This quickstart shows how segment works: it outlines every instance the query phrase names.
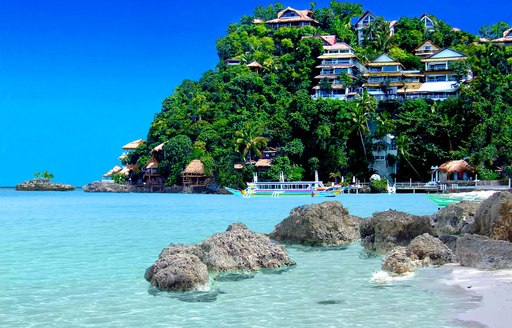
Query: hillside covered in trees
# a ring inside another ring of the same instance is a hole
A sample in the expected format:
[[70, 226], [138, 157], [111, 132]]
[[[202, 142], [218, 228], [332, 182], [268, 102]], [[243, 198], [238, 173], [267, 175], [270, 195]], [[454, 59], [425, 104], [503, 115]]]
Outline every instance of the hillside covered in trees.
[[[205, 170], [219, 185], [238, 187], [251, 180], [255, 168], [251, 161], [257, 160], [262, 150], [268, 147], [276, 148], [278, 154], [270, 169], [260, 173], [260, 179], [277, 180], [283, 170], [288, 180], [312, 179], [316, 169], [324, 180], [334, 176], [356, 176], [360, 179], [368, 179], [372, 173], [368, 166], [372, 161], [372, 141], [388, 134], [394, 135], [398, 151], [396, 160], [398, 164], [397, 180], [429, 180], [429, 168], [451, 159], [468, 158], [469, 163], [476, 168], [479, 178], [495, 178], [497, 170], [509, 176], [512, 166], [512, 47], [482, 41], [480, 37], [495, 38], [508, 28], [508, 24], [500, 22], [492, 26], [483, 26], [479, 36], [455, 29], [433, 16], [435, 31], [426, 30], [418, 17], [402, 17], [395, 23], [395, 34], [390, 35], [389, 22], [380, 16], [372, 25], [369, 37], [359, 46], [353, 22], [365, 12], [362, 5], [333, 1], [328, 8], [312, 8], [313, 16], [320, 26], [284, 27], [273, 29], [263, 22], [275, 18], [284, 7], [280, 4], [255, 8], [253, 16], [241, 17], [240, 23], [229, 25], [226, 36], [216, 41], [219, 61], [215, 69], [205, 72], [199, 81], [184, 80], [166, 100], [151, 125], [145, 143], [124, 160], [124, 164], [147, 165], [153, 148], [165, 142], [158, 156], [158, 171], [167, 185], [181, 184], [180, 174], [191, 160], [200, 159], [204, 164]], [[458, 95], [439, 102], [429, 99], [377, 101], [365, 92], [352, 100], [313, 99], [314, 78], [318, 73], [318, 57], [323, 53], [323, 46], [317, 35], [336, 35], [337, 39], [350, 45], [363, 65], [386, 52], [409, 69], [421, 69], [423, 65], [412, 51], [427, 38], [443, 48], [450, 48], [465, 54], [474, 77], [472, 81], [461, 85]], [[226, 60], [237, 57], [241, 65], [227, 65]], [[255, 60], [262, 66], [253, 70], [246, 65]], [[241, 164], [237, 171], [233, 164]]]

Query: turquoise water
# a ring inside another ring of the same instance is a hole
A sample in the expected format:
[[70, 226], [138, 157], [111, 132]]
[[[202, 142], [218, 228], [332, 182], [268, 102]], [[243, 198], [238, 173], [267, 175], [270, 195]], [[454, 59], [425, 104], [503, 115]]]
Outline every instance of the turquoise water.
[[[357, 242], [345, 248], [326, 249], [302, 247], [289, 247], [290, 256], [299, 264], [287, 270], [263, 272], [236, 279], [224, 279], [214, 282], [210, 292], [177, 294], [152, 292], [143, 277], [146, 268], [154, 262], [162, 249], [170, 243], [196, 243], [238, 221], [244, 222], [252, 230], [268, 233], [296, 206], [326, 200], [317, 198], [245, 199], [232, 196], [163, 194], [91, 194], [80, 191], [64, 193], [17, 192], [11, 189], [0, 189], [0, 327], [377, 327], [456, 327], [461, 325], [452, 319], [462, 308], [467, 296], [452, 290], [444, 290], [434, 283], [440, 276], [435, 269], [422, 270], [411, 278], [381, 285], [371, 281], [372, 274], [380, 268], [381, 258], [368, 256]], [[341, 195], [336, 198], [355, 215], [366, 217], [377, 211], [395, 209], [417, 214], [432, 214], [438, 207], [423, 195], [353, 195]]]

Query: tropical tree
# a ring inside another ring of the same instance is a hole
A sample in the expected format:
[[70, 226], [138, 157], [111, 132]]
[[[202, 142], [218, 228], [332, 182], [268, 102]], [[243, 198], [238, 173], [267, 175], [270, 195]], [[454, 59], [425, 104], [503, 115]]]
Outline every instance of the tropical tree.
[[417, 170], [410, 161], [411, 153], [410, 155], [409, 149], [410, 143], [407, 137], [408, 136], [402, 135], [395, 136], [395, 142], [397, 146], [398, 156], [401, 159], [405, 160], [421, 180], [422, 177]]
[[370, 119], [374, 116], [377, 105], [376, 99], [368, 94], [367, 90], [364, 90], [362, 95], [357, 102], [356, 105], [351, 113], [351, 119], [354, 124], [353, 129], [357, 129], [362, 145], [365, 158], [367, 157], [366, 146], [365, 147], [364, 137], [365, 133], [370, 131], [368, 123]]
[[253, 153], [258, 156], [261, 156], [261, 150], [267, 145], [268, 139], [261, 136], [263, 128], [258, 124], [251, 121], [247, 121], [241, 130], [238, 131], [234, 134], [238, 137], [236, 140], [236, 150], [241, 154], [243, 158], [250, 162], [251, 158], [252, 160]]

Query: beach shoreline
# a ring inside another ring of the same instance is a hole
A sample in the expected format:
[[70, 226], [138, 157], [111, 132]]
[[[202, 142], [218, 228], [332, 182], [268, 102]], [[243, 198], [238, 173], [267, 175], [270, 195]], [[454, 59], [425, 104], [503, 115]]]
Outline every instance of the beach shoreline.
[[464, 267], [458, 264], [445, 265], [448, 270], [447, 274], [441, 279], [442, 283], [448, 286], [460, 288], [466, 293], [470, 293], [474, 298], [478, 300], [475, 305], [457, 314], [456, 320], [466, 326], [471, 327], [480, 327], [501, 328], [510, 327], [510, 315], [506, 315], [512, 311], [512, 269], [491, 271], [484, 271], [468, 267]]

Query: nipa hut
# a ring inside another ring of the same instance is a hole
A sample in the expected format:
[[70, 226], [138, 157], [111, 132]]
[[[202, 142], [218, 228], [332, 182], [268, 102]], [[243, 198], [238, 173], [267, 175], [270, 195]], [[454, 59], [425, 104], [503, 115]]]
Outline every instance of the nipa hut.
[[116, 164], [113, 168], [103, 175], [104, 178], [111, 178], [114, 174], [118, 174], [122, 169], [117, 165]]
[[123, 146], [122, 149], [125, 150], [129, 151], [131, 150], [135, 150], [145, 141], [141, 139], [139, 139], [134, 141], [133, 141]]
[[[439, 166], [439, 172], [444, 173], [447, 180], [469, 180], [469, 176], [474, 172], [474, 168], [469, 165], [465, 160], [451, 160], [453, 161], [448, 161]], [[443, 176], [441, 176], [441, 180], [445, 180]]]
[[185, 186], [206, 186], [209, 180], [205, 173], [204, 168], [204, 164], [199, 160], [192, 160], [181, 174], [182, 180], [182, 184]]

